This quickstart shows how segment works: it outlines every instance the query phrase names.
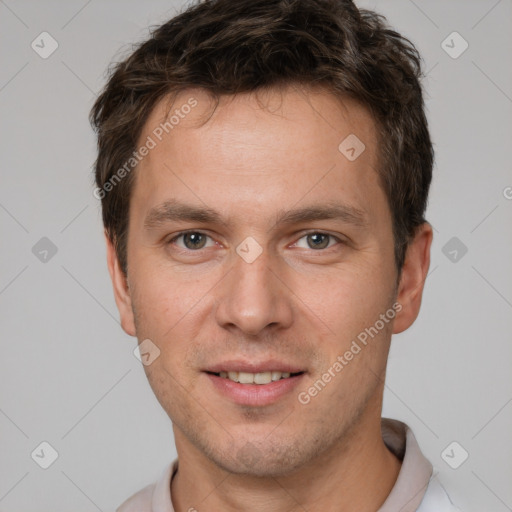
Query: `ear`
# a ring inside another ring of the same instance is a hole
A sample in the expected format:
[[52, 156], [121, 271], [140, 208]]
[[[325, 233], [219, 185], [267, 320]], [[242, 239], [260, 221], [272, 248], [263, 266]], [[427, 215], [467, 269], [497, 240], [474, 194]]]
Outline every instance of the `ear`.
[[118, 258], [114, 246], [106, 232], [105, 236], [107, 252], [107, 263], [112, 282], [115, 300], [118, 309], [120, 314], [122, 329], [129, 335], [136, 336], [134, 317], [131, 302], [130, 292], [126, 278], [120, 267]]
[[430, 263], [430, 251], [433, 235], [432, 228], [429, 223], [425, 222], [417, 228], [414, 238], [409, 244], [407, 248], [404, 264], [401, 271], [396, 301], [401, 304], [402, 308], [398, 313], [394, 321], [393, 329], [393, 333], [397, 334], [404, 331], [412, 325], [419, 313], [424, 285], [427, 275]]

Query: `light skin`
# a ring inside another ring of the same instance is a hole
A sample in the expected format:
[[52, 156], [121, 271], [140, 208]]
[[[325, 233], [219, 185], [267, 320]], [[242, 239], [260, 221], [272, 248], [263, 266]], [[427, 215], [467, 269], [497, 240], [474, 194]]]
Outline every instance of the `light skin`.
[[[380, 432], [384, 380], [391, 335], [408, 329], [419, 313], [423, 284], [428, 271], [432, 230], [429, 224], [422, 225], [409, 245], [401, 274], [396, 273], [390, 206], [378, 179], [376, 125], [367, 110], [351, 99], [340, 100], [323, 89], [289, 88], [223, 98], [210, 120], [211, 99], [201, 90], [184, 91], [174, 100], [173, 111], [193, 96], [199, 102], [138, 165], [130, 203], [126, 279], [121, 271], [112, 245], [107, 237], [108, 264], [123, 329], [141, 341], [148, 338], [161, 350], [159, 358], [144, 368], [155, 395], [173, 423], [179, 468], [172, 482], [172, 499], [175, 512], [196, 511], [301, 511], [306, 510], [375, 512], [383, 504], [397, 478], [401, 462], [386, 448]], [[241, 406], [217, 390], [204, 370], [210, 365], [232, 359], [260, 362], [272, 358], [300, 367], [305, 372], [298, 387], [267, 406]], [[402, 310], [305, 406], [298, 401], [298, 394], [313, 385], [348, 349], [359, 333], [371, 326], [398, 301]], [[177, 219], [148, 213], [166, 202], [216, 212], [218, 218]], [[342, 139], [354, 133], [367, 147], [355, 161], [350, 161], [337, 149]], [[140, 137], [141, 144], [164, 119], [168, 104], [162, 100], [153, 110]], [[321, 214], [282, 219], [288, 212], [308, 208], [320, 208], [337, 205], [339, 216], [324, 219]], [[235, 251], [248, 236], [256, 240], [263, 252], [250, 264]], [[187, 229], [197, 234], [174, 238]]]

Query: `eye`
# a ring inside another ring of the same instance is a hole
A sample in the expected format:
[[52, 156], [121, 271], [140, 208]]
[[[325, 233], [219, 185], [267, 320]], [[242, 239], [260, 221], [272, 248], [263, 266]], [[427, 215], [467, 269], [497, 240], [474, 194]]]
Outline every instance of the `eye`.
[[[213, 246], [213, 240], [207, 235], [203, 233], [194, 231], [180, 233], [167, 242], [169, 244], [175, 244], [180, 248], [193, 251], [202, 249], [207, 247], [207, 239], [210, 239], [211, 242], [209, 246]], [[181, 239], [183, 243], [175, 243]]]
[[[295, 246], [308, 249], [318, 250], [325, 249], [332, 246], [335, 242], [341, 242], [341, 240], [334, 236], [326, 233], [318, 232], [312, 232], [300, 238], [294, 245]], [[305, 239], [305, 244], [301, 243]]]

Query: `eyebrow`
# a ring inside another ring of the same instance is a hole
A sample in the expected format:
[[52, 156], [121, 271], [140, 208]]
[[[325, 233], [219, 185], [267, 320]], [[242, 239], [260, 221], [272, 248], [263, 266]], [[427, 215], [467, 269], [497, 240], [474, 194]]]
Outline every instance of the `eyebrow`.
[[[329, 219], [338, 220], [362, 228], [368, 226], [368, 220], [364, 211], [353, 206], [334, 202], [329, 202], [324, 204], [308, 206], [292, 210], [279, 210], [276, 215], [274, 224], [271, 229], [277, 225], [289, 225]], [[144, 220], [144, 228], [148, 230], [154, 229], [170, 222], [196, 222], [206, 224], [220, 224], [227, 225], [228, 223], [219, 212], [207, 207], [199, 207], [183, 203], [177, 200], [168, 200], [150, 209]]]
[[149, 230], [159, 227], [163, 224], [170, 222], [182, 221], [186, 221], [204, 223], [211, 223], [224, 224], [221, 215], [216, 211], [206, 207], [198, 207], [190, 205], [174, 200], [168, 200], [150, 209], [144, 220], [144, 228]]
[[276, 216], [276, 220], [275, 225], [281, 224], [285, 225], [332, 219], [341, 221], [345, 223], [352, 224], [357, 227], [366, 227], [368, 224], [367, 216], [363, 210], [350, 205], [334, 202], [328, 202], [324, 204], [308, 206], [293, 210], [280, 210]]

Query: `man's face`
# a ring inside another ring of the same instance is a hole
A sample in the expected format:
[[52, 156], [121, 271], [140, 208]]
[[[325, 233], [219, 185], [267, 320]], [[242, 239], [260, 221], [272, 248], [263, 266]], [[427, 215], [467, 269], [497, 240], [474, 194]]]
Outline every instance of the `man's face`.
[[[352, 426], [370, 415], [380, 418], [382, 386], [393, 321], [376, 323], [396, 302], [396, 274], [390, 209], [376, 172], [379, 165], [375, 124], [367, 111], [348, 99], [343, 103], [321, 90], [305, 92], [291, 88], [255, 96], [246, 94], [222, 99], [210, 121], [203, 123], [212, 108], [207, 95], [197, 90], [180, 94], [172, 106], [173, 127], [158, 140], [154, 130], [163, 122], [167, 103], [161, 102], [153, 111], [139, 140], [142, 146], [150, 135], [156, 145], [137, 167], [130, 208], [128, 243], [128, 289], [120, 309], [124, 329], [141, 341], [149, 338], [161, 353], [145, 370], [155, 395], [173, 422], [177, 446], [208, 458], [222, 468], [239, 473], [278, 475], [292, 471], [343, 441]], [[290, 377], [267, 384], [243, 384], [227, 379], [220, 371], [259, 373], [257, 380], [265, 383], [271, 370], [293, 373]], [[353, 141], [340, 152], [339, 144], [352, 133], [366, 146], [354, 161]], [[333, 364], [350, 349], [355, 339], [361, 350], [333, 373]], [[372, 326], [378, 331], [363, 345], [356, 337]], [[198, 102], [193, 108], [182, 108], [191, 98]], [[316, 394], [307, 392], [320, 379]], [[335, 215], [324, 215], [328, 206]], [[322, 377], [331, 367], [331, 378]], [[191, 210], [207, 210], [205, 216]]]

